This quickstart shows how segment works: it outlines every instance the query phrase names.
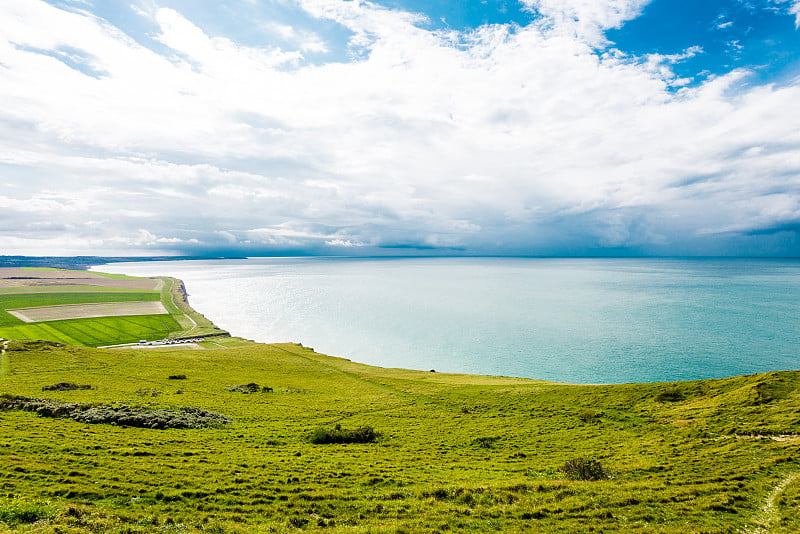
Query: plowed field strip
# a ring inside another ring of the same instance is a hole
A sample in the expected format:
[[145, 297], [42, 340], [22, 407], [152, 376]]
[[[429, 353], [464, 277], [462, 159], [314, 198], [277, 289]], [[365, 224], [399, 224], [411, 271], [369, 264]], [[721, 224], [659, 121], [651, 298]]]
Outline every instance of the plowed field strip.
[[14, 316], [27, 323], [37, 322], [87, 318], [144, 315], [168, 314], [162, 303], [157, 301], [144, 302], [104, 303], [37, 307], [33, 308], [21, 308], [7, 311]]

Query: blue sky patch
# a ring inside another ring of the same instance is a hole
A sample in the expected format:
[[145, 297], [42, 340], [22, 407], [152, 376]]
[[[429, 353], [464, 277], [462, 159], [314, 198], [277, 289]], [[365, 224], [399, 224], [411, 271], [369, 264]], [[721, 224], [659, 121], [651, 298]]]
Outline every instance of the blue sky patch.
[[667, 55], [680, 54], [691, 47], [700, 46], [703, 52], [676, 63], [673, 68], [678, 77], [692, 79], [692, 84], [701, 83], [710, 76], [722, 75], [738, 68], [745, 68], [753, 71], [758, 81], [762, 83], [777, 82], [800, 73], [800, 32], [795, 26], [795, 17], [787, 12], [788, 5], [762, 1], [745, 2], [734, 0], [655, 0], [645, 8], [641, 16], [606, 34], [614, 47], [630, 55], [662, 54]]

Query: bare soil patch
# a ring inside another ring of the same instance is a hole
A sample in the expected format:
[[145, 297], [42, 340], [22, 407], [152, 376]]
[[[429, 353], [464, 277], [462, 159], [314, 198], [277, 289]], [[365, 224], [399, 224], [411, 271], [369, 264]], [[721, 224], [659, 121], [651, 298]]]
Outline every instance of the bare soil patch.
[[132, 279], [123, 279], [107, 278], [92, 272], [64, 271], [26, 270], [18, 268], [0, 268], [0, 286], [24, 286], [73, 285], [84, 285], [101, 287], [146, 290], [159, 290], [162, 284], [161, 280], [152, 278]]
[[169, 314], [162, 303], [157, 301], [143, 301], [139, 302], [103, 303], [49, 306], [30, 308], [21, 308], [13, 310], [5, 310], [26, 323], [72, 319], [105, 317], [162, 314]]

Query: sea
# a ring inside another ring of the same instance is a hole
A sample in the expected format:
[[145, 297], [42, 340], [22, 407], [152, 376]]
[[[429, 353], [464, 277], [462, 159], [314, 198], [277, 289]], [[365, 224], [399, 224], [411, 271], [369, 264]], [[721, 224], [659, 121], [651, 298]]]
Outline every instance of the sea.
[[573, 383], [629, 383], [715, 378], [770, 371], [800, 369], [800, 260], [641, 258], [607, 259], [517, 258], [362, 258], [296, 257], [120, 263], [94, 267], [99, 271], [142, 276], [167, 275], [184, 280], [192, 307], [232, 334], [261, 342], [298, 342], [319, 352], [377, 366], [447, 372], [523, 377]]

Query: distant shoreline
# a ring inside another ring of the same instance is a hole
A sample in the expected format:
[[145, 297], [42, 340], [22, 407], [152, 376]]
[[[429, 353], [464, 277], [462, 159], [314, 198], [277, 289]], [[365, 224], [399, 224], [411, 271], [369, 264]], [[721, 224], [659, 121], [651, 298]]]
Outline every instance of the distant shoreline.
[[211, 260], [244, 260], [252, 258], [317, 258], [334, 259], [332, 258], [375, 260], [442, 258], [455, 258], [474, 259], [478, 258], [527, 259], [572, 259], [603, 260], [626, 259], [693, 260], [740, 260], [744, 259], [759, 260], [800, 261], [800, 256], [635, 256], [625, 256], [605, 255], [589, 256], [585, 255], [577, 256], [496, 255], [401, 255], [357, 256], [301, 255], [251, 256], [238, 255], [226, 256], [65, 256], [38, 256], [0, 255], [0, 267], [46, 267], [76, 270], [89, 270], [89, 268], [106, 264], [136, 262]]
[[101, 256], [0, 256], [0, 267], [45, 267], [86, 271], [91, 267], [106, 264], [128, 262], [171, 261], [227, 259], [248, 259], [243, 256], [225, 256], [215, 257], [193, 256], [149, 256], [133, 257], [113, 256], [109, 257]]

